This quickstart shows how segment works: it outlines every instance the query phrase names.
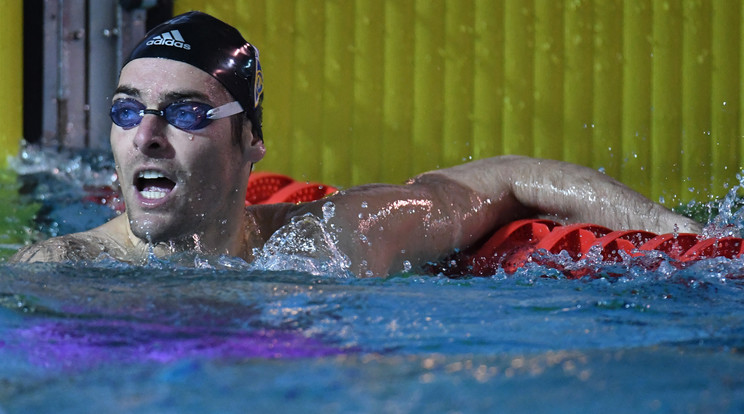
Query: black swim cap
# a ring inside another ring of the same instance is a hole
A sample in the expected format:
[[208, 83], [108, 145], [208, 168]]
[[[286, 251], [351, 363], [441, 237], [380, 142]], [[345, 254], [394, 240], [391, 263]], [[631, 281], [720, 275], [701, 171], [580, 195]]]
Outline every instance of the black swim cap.
[[162, 58], [180, 61], [196, 67], [211, 75], [225, 87], [241, 105], [253, 124], [254, 130], [262, 140], [261, 125], [261, 105], [263, 97], [263, 79], [257, 48], [246, 41], [238, 30], [224, 22], [202, 12], [193, 11], [175, 17], [157, 26], [148, 32], [144, 39], [134, 48], [125, 64], [139, 58]]

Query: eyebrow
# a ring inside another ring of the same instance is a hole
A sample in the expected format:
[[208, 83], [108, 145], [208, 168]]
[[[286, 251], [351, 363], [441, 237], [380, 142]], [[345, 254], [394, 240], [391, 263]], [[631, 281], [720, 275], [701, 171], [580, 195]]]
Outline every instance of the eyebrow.
[[[210, 102], [209, 97], [204, 93], [194, 90], [183, 90], [181, 91], [172, 91], [165, 94], [160, 97], [161, 102], [173, 102], [190, 99], [198, 99], [206, 102]], [[140, 98], [141, 94], [140, 90], [134, 87], [127, 85], [119, 85], [114, 92], [114, 95], [121, 94], [127, 95], [136, 98]]]
[[136, 97], [140, 97], [140, 93], [138, 89], [125, 85], [120, 85], [114, 90], [114, 95], [121, 94], [130, 95], [128, 96]]

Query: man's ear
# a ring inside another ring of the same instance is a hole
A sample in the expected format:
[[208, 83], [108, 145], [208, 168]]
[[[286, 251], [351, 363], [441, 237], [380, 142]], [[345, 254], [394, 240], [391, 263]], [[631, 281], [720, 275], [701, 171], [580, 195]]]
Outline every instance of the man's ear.
[[254, 163], [260, 161], [264, 156], [266, 151], [263, 140], [253, 134], [252, 129], [253, 131], [252, 125], [250, 120], [246, 120], [243, 126], [241, 139], [244, 144], [244, 155], [247, 162]]

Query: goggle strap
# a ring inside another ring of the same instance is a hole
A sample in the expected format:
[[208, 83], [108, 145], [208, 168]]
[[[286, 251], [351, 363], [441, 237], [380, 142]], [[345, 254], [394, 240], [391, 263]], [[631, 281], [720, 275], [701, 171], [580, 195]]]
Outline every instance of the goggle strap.
[[240, 113], [244, 110], [238, 101], [234, 101], [207, 111], [206, 115], [207, 119], [219, 119], [231, 116]]

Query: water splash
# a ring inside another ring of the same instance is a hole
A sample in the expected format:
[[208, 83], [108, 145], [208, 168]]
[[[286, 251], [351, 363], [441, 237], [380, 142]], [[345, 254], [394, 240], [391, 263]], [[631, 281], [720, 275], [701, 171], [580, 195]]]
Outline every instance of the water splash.
[[335, 205], [329, 201], [323, 207], [323, 218], [320, 219], [310, 213], [292, 218], [291, 222], [275, 232], [261, 249], [254, 249], [255, 258], [253, 266], [258, 269], [275, 271], [290, 270], [305, 272], [315, 275], [328, 275], [338, 277], [351, 277], [350, 260], [338, 247], [338, 233], [342, 230], [329, 222], [335, 213]]
[[[28, 145], [22, 148], [18, 156], [8, 160], [10, 169], [16, 173], [21, 186], [20, 193], [22, 203], [38, 203], [42, 206], [36, 219], [36, 229], [41, 235], [55, 236], [87, 230], [104, 223], [118, 214], [116, 209], [120, 204], [116, 190], [116, 177], [114, 161], [110, 153], [91, 150], [59, 150], [48, 148], [40, 148]], [[42, 237], [34, 237], [31, 241], [35, 241]]]
[[739, 192], [744, 186], [744, 175], [738, 172], [737, 176], [738, 184], [732, 187], [723, 199], [709, 203], [707, 208], [711, 211], [717, 211], [717, 213], [709, 222], [703, 230], [703, 235], [707, 238], [736, 237], [744, 237], [744, 204]]
[[[93, 186], [112, 186], [116, 180], [114, 163], [112, 157], [109, 153], [97, 152], [90, 150], [59, 150], [48, 148], [41, 148], [33, 146], [24, 146], [17, 157], [9, 159], [9, 166], [21, 176], [35, 176], [44, 175], [49, 176], [51, 180], [64, 182], [70, 184], [69, 186], [52, 186], [44, 185], [45, 189], [53, 194], [57, 191], [68, 190], [66, 191], [82, 192], [84, 187]], [[49, 184], [45, 181], [40, 184]]]

